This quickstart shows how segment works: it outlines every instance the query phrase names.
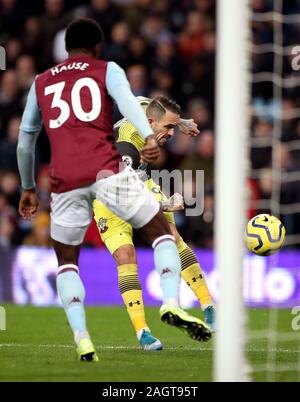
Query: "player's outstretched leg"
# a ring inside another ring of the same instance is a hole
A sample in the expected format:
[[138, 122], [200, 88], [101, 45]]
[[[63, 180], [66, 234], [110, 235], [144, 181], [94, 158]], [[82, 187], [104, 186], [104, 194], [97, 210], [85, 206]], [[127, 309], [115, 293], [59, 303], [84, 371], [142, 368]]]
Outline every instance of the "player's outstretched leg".
[[[211, 336], [211, 331], [205, 323], [198, 319], [181, 310], [179, 306], [179, 289], [181, 265], [179, 256], [174, 237], [172, 236], [169, 225], [162, 212], [159, 204], [143, 184], [136, 173], [132, 169], [127, 167], [120, 173], [107, 178], [98, 180], [95, 190], [95, 198], [107, 205], [109, 204], [110, 209], [117, 215], [128, 222], [144, 236], [148, 243], [153, 245], [154, 253], [155, 267], [160, 277], [160, 282], [163, 295], [163, 303], [161, 315], [163, 321], [182, 329], [193, 339], [207, 341]], [[118, 197], [111, 200], [108, 199], [108, 195], [117, 193]], [[121, 188], [122, 191], [114, 191]]]
[[155, 351], [163, 349], [163, 345], [160, 340], [156, 338], [152, 335], [149, 327], [146, 322], [144, 306], [142, 295], [142, 291], [138, 276], [137, 268], [137, 264], [123, 264], [118, 266], [118, 278], [119, 288], [125, 305], [141, 347], [144, 350]]
[[199, 319], [189, 314], [180, 308], [179, 303], [179, 291], [181, 264], [174, 237], [171, 234], [169, 226], [160, 210], [156, 216], [146, 225], [141, 230], [144, 235], [148, 240], [152, 240], [152, 246], [154, 249], [154, 255], [155, 267], [160, 276], [160, 282], [163, 295], [163, 304], [160, 310], [161, 320], [168, 324], [176, 327], [182, 330], [194, 340], [203, 341], [208, 341], [211, 337], [211, 332], [208, 326]]
[[184, 280], [194, 293], [198, 300], [202, 308], [204, 315], [204, 319], [205, 323], [209, 326], [212, 332], [216, 332], [216, 314], [214, 305], [207, 285], [199, 263], [195, 254], [191, 248], [186, 244], [177, 232], [178, 236], [176, 236], [176, 243], [180, 258], [181, 264], [181, 275]]
[[123, 301], [140, 345], [143, 350], [153, 351], [162, 350], [163, 346], [160, 340], [154, 337], [151, 332], [146, 320], [142, 291], [138, 275], [138, 269], [136, 255], [132, 237], [132, 229], [131, 225], [125, 222], [112, 213], [105, 205], [95, 200], [93, 204], [94, 214], [97, 223], [105, 220], [105, 231], [102, 226], [98, 224], [99, 232], [102, 239], [108, 249], [113, 256], [118, 270], [118, 283]]
[[57, 290], [65, 311], [69, 323], [74, 335], [74, 339], [77, 346], [77, 352], [80, 361], [98, 361], [97, 355], [86, 326], [86, 319], [84, 307], [85, 289], [79, 276], [78, 261], [79, 247], [67, 245], [54, 241], [54, 247], [58, 258], [59, 268], [57, 278]]

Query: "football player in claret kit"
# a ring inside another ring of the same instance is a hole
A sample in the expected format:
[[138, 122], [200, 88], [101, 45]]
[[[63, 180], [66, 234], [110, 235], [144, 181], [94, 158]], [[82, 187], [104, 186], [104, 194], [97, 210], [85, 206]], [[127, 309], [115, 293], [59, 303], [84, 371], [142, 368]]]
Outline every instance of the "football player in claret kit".
[[[215, 308], [204, 277], [196, 256], [192, 249], [186, 244], [178, 232], [176, 227], [173, 210], [183, 209], [183, 200], [178, 193], [169, 199], [162, 192], [160, 186], [151, 179], [151, 168], [148, 163], [140, 164], [139, 150], [144, 146], [145, 141], [138, 131], [127, 119], [124, 118], [115, 124], [116, 140], [116, 146], [122, 157], [132, 168], [137, 170], [147, 189], [153, 193], [156, 199], [160, 202], [171, 231], [175, 239], [181, 262], [181, 275], [198, 299], [204, 313], [205, 322], [214, 333], [215, 329]], [[132, 226], [115, 215], [100, 201], [95, 200], [93, 204], [95, 218], [101, 238], [113, 256], [117, 266], [119, 287], [127, 310], [141, 347], [145, 350], [153, 351], [162, 349], [162, 343], [152, 335], [146, 320], [141, 286], [139, 282], [137, 260], [133, 240], [133, 233]], [[173, 100], [159, 96], [152, 100], [144, 97], [138, 97], [139, 102], [144, 109], [157, 141], [160, 146], [164, 145], [168, 139], [173, 136], [175, 127], [178, 127], [180, 132], [186, 135], [197, 136], [199, 132], [196, 125], [193, 121], [180, 118], [181, 109]]]
[[159, 153], [158, 145], [143, 110], [132, 93], [124, 72], [116, 63], [99, 60], [102, 37], [102, 31], [98, 24], [91, 19], [82, 18], [74, 20], [66, 29], [65, 41], [68, 58], [62, 63], [37, 76], [30, 90], [21, 122], [17, 152], [19, 168], [23, 190], [19, 206], [19, 212], [24, 219], [31, 219], [38, 209], [38, 199], [35, 191], [34, 170], [35, 144], [43, 121], [51, 146], [51, 181], [52, 187], [51, 218], [51, 235], [58, 261], [57, 289], [71, 327], [73, 332], [79, 358], [83, 361], [97, 361], [98, 357], [87, 329], [84, 306], [85, 291], [79, 275], [78, 261], [81, 243], [92, 218], [92, 203], [96, 198], [107, 206], [122, 219], [127, 221], [145, 237], [154, 249], [155, 267], [160, 276], [163, 299], [163, 304], [160, 311], [162, 320], [181, 329], [197, 340], [208, 340], [211, 336], [210, 330], [202, 321], [180, 309], [179, 300], [180, 260], [174, 239], [159, 204], [143, 184], [134, 170], [128, 166], [119, 171], [121, 159], [114, 142], [112, 115], [112, 99], [115, 100], [121, 113], [137, 128], [145, 140], [145, 145], [140, 151], [141, 159], [148, 163], [155, 160]]

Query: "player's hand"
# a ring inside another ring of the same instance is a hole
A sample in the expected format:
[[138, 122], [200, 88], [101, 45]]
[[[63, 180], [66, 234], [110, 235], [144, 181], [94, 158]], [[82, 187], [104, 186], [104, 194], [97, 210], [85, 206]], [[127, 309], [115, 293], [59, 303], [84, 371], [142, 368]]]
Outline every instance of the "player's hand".
[[194, 119], [181, 119], [179, 125], [178, 124], [179, 129], [182, 134], [192, 136], [190, 137], [195, 137], [199, 135], [200, 134], [200, 130], [199, 132], [197, 125], [194, 121]]
[[34, 217], [37, 211], [39, 205], [39, 201], [36, 193], [34, 189], [32, 190], [24, 190], [22, 193], [21, 198], [19, 204], [19, 212], [23, 219], [29, 220]]
[[160, 154], [160, 151], [159, 146], [153, 134], [152, 136], [147, 137], [145, 146], [140, 150], [140, 162], [141, 164], [146, 162], [151, 163], [155, 162], [158, 158]]
[[184, 209], [184, 199], [182, 195], [178, 193], [176, 193], [168, 199], [167, 200], [163, 200], [161, 204], [162, 208], [162, 210], [168, 212], [172, 212], [179, 211]]

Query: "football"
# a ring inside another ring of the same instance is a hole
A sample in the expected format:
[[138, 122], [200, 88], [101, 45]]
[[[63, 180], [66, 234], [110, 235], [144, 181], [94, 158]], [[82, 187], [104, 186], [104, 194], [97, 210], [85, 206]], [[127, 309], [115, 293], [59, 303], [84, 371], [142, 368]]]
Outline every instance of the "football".
[[285, 227], [278, 218], [272, 215], [266, 214], [260, 214], [250, 219], [246, 227], [245, 234], [245, 241], [248, 249], [252, 252], [258, 255], [263, 256], [268, 256], [275, 253], [282, 247], [285, 237]]

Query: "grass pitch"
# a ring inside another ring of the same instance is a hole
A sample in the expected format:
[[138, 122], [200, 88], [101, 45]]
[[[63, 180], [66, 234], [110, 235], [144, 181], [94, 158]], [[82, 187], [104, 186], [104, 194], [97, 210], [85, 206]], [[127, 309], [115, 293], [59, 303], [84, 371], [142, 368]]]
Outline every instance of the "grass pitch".
[[[87, 307], [87, 317], [90, 331], [100, 359], [100, 363], [84, 363], [78, 361], [70, 329], [67, 324], [63, 310], [59, 308], [35, 307], [25, 307], [6, 305], [7, 325], [6, 331], [0, 331], [0, 381], [74, 381], [123, 382], [135, 381], [156, 382], [171, 381], [188, 382], [212, 381], [213, 340], [205, 344], [192, 341], [179, 331], [160, 322], [157, 308], [147, 308], [147, 317], [153, 333], [164, 343], [165, 349], [160, 352], [143, 352], [139, 347], [125, 309], [120, 307]], [[279, 334], [288, 334], [286, 338], [270, 344], [270, 334], [257, 331], [268, 329], [269, 310], [250, 310], [250, 327], [252, 336], [246, 348], [251, 365], [259, 370], [252, 373], [252, 378], [257, 381], [300, 381], [299, 351], [300, 343], [300, 332], [293, 332], [291, 326], [292, 316], [289, 310], [279, 310]], [[266, 364], [268, 356], [272, 358], [269, 362], [271, 371], [267, 372]], [[193, 314], [199, 314], [199, 310], [194, 310]], [[276, 373], [272, 374], [276, 365]]]

